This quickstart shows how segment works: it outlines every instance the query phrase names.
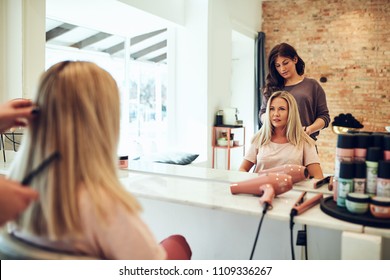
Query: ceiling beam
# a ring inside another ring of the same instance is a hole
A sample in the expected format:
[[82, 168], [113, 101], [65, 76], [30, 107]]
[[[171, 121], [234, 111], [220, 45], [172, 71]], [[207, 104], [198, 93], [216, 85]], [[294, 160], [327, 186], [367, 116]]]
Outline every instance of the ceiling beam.
[[151, 46], [145, 48], [139, 51], [132, 54], [131, 55], [132, 58], [136, 60], [141, 57], [146, 55], [154, 51], [158, 50], [167, 46], [167, 40], [165, 40]]
[[48, 41], [57, 37], [77, 27], [77, 26], [65, 23], [61, 25], [46, 32], [46, 41]]
[[167, 59], [167, 53], [164, 53], [160, 55], [150, 59], [148, 60], [156, 63], [158, 63], [166, 59]]
[[166, 27], [165, 29], [163, 29], [140, 35], [134, 37], [130, 39], [130, 45], [134, 45], [152, 37], [153, 37], [159, 34], [167, 31]]
[[100, 32], [98, 33], [80, 41], [73, 44], [71, 47], [73, 47], [81, 49], [93, 44], [112, 36], [114, 35], [102, 32]]
[[101, 51], [107, 53], [111, 55], [112, 55], [124, 49], [125, 44], [123, 43], [125, 42], [121, 42], [121, 43], [115, 45], [111, 47]]

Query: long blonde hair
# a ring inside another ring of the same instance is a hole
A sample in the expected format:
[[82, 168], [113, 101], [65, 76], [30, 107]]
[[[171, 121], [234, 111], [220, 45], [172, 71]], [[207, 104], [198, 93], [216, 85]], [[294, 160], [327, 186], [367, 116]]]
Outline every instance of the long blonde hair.
[[53, 153], [58, 152], [60, 156], [50, 167], [32, 181], [31, 187], [38, 190], [40, 197], [39, 201], [33, 204], [18, 220], [18, 224], [24, 229], [39, 235], [44, 235], [54, 239], [70, 234], [80, 234], [82, 229], [78, 204], [80, 190], [86, 191], [92, 198], [96, 212], [103, 222], [106, 218], [104, 206], [105, 199], [110, 198], [121, 204], [131, 212], [141, 209], [138, 203], [122, 186], [117, 175], [117, 157], [116, 153], [119, 136], [120, 114], [120, 105], [118, 88], [116, 83], [110, 74], [93, 63], [79, 61], [75, 62], [66, 61], [55, 64], [42, 75], [35, 103], [40, 109], [39, 114], [29, 127], [23, 139], [23, 143], [10, 172], [10, 177], [19, 181]]
[[265, 145], [269, 143], [274, 132], [274, 128], [271, 122], [270, 115], [270, 106], [272, 101], [276, 98], [283, 98], [287, 102], [288, 106], [288, 116], [286, 128], [286, 135], [288, 142], [296, 146], [301, 146], [306, 142], [312, 145], [315, 144], [314, 140], [303, 131], [302, 126], [299, 115], [298, 107], [295, 99], [289, 92], [285, 91], [275, 91], [270, 97], [267, 103], [265, 117], [263, 125], [258, 132], [254, 135], [252, 139], [252, 143], [256, 143], [258, 147]]

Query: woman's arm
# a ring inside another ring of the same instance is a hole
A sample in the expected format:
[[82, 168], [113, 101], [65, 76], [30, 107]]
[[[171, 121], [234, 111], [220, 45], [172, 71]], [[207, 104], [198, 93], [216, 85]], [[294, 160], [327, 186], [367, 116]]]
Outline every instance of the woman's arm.
[[320, 179], [324, 178], [324, 176], [321, 167], [319, 163], [313, 163], [306, 166], [310, 176], [311, 177], [318, 179]]
[[249, 172], [249, 171], [253, 166], [255, 164], [245, 159], [242, 162], [241, 167], [240, 165], [239, 171]]
[[38, 193], [34, 190], [28, 187], [24, 187], [19, 183], [13, 180], [9, 180], [2, 176], [0, 176], [0, 226], [7, 221], [17, 218], [18, 215], [27, 208], [30, 203], [38, 198]]
[[304, 130], [307, 135], [310, 135], [324, 128], [326, 124], [323, 118], [317, 118], [312, 124], [306, 127], [304, 127]]

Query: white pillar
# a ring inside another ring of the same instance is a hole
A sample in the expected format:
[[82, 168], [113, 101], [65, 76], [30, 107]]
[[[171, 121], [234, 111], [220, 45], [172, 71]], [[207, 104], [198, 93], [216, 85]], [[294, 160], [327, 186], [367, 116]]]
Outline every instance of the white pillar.
[[382, 257], [382, 237], [380, 236], [373, 235], [362, 233], [343, 232], [342, 234], [341, 259], [346, 260], [380, 260]]
[[0, 40], [2, 43], [0, 46], [0, 103], [4, 102], [10, 99], [22, 97], [29, 98], [34, 98], [40, 76], [45, 69], [45, 21], [46, 15], [45, 0], [0, 0]]

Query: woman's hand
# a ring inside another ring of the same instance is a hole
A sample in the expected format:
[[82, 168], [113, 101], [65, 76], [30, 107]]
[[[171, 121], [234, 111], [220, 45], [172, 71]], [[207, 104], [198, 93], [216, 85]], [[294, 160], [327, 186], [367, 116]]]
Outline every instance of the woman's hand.
[[38, 198], [38, 193], [34, 190], [25, 186], [23, 186], [18, 182], [7, 179], [3, 176], [0, 176], [0, 226], [4, 223], [9, 220], [15, 219], [21, 212], [25, 210], [30, 203]]
[[313, 131], [312, 130], [310, 126], [304, 126], [303, 128], [305, 133], [308, 135], [310, 135], [315, 132]]
[[26, 126], [29, 120], [31, 120], [34, 115], [35, 109], [33, 104], [31, 100], [19, 98], [20, 99], [14, 99], [0, 105], [0, 132], [3, 132], [8, 129], [17, 126]]

